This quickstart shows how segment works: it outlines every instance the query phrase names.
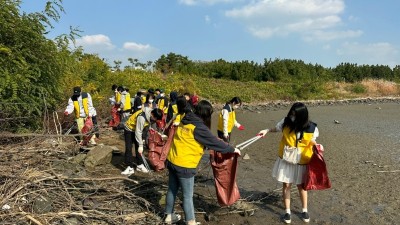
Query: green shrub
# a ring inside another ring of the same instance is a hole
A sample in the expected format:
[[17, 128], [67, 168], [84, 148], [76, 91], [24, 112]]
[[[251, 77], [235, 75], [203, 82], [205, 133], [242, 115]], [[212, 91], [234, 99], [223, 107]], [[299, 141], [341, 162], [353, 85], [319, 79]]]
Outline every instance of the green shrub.
[[366, 87], [362, 84], [358, 83], [354, 84], [351, 87], [351, 92], [358, 94], [366, 93], [367, 91]]

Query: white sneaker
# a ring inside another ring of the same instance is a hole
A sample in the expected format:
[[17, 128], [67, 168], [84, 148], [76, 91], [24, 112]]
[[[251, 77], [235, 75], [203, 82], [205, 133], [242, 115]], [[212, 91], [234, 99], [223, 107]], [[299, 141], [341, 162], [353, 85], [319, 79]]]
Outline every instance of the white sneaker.
[[95, 135], [93, 135], [90, 140], [90, 144], [94, 145], [98, 145], [97, 144], [95, 140]]
[[150, 171], [142, 164], [141, 164], [137, 166], [136, 170], [144, 173], [148, 173]]
[[127, 176], [134, 174], [134, 169], [132, 167], [128, 166], [122, 173], [121, 171], [121, 175], [129, 175]]
[[180, 219], [181, 221], [181, 216], [178, 214], [173, 213], [171, 214], [167, 214], [165, 219], [164, 220], [165, 223], [168, 224], [172, 224], [177, 223]]

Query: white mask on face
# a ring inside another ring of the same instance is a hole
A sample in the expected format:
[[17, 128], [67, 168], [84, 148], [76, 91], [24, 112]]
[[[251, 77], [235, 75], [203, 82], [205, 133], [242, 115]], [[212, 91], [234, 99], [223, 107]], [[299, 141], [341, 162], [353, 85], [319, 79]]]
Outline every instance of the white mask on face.
[[234, 109], [238, 109], [239, 107], [239, 105], [234, 105], [233, 107]]
[[149, 99], [149, 103], [153, 103], [154, 100], [153, 99]]
[[295, 116], [290, 116], [290, 119], [293, 123], [295, 120]]

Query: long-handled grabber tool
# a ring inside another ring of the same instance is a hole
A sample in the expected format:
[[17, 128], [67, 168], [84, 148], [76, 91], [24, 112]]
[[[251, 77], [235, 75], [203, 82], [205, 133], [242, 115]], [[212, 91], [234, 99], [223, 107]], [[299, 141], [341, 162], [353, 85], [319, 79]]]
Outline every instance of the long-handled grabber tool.
[[261, 138], [263, 136], [258, 135], [254, 137], [249, 139], [249, 140], [243, 142], [237, 145], [236, 144], [236, 148], [240, 148], [238, 149], [242, 150], [255, 142]]
[[143, 163], [145, 167], [149, 172], [150, 174], [152, 171], [148, 163], [147, 162], [147, 161], [143, 154], [140, 154], [142, 158]]

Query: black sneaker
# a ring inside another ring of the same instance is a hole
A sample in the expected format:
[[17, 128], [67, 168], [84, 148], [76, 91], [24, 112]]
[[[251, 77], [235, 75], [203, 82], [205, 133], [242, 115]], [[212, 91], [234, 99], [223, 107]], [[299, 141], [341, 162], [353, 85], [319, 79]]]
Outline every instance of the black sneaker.
[[291, 215], [288, 213], [286, 213], [283, 217], [283, 221], [288, 224], [291, 223]]
[[301, 218], [304, 222], [308, 223], [310, 220], [310, 218], [308, 212], [305, 212], [301, 213]]

